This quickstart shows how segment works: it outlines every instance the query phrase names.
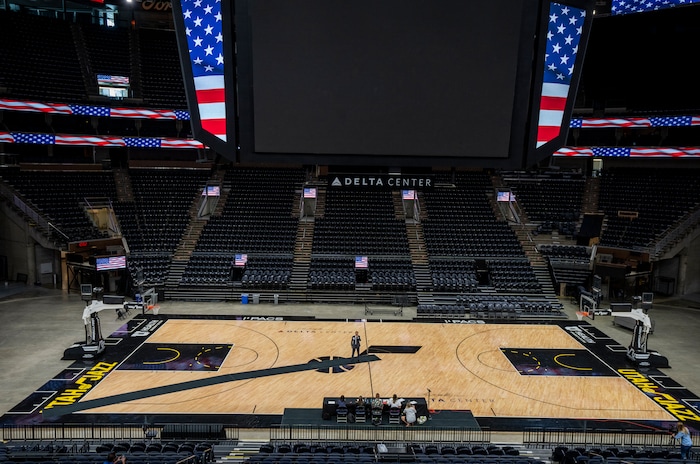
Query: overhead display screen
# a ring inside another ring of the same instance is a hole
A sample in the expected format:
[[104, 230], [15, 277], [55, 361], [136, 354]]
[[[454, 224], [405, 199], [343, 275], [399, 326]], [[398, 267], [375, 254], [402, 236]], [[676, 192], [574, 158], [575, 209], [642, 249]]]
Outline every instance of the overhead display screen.
[[236, 4], [237, 26], [238, 42], [251, 41], [240, 56], [239, 69], [247, 69], [247, 59], [253, 72], [239, 74], [239, 88], [242, 112], [241, 132], [243, 150], [247, 141], [255, 153], [375, 155], [411, 157], [450, 157], [507, 158], [509, 154], [518, 80], [519, 51], [525, 11], [532, 3], [519, 0], [491, 0], [487, 2], [406, 0], [238, 0]]
[[[590, 27], [594, 0], [491, 0], [485, 3], [460, 0], [246, 0], [220, 2], [221, 10], [214, 10], [197, 0], [173, 0], [174, 16], [194, 135], [222, 155], [237, 162], [269, 162], [365, 166], [462, 166], [512, 169], [536, 164], [564, 145]], [[225, 134], [213, 133], [206, 117], [212, 116]], [[218, 47], [205, 47], [204, 39], [211, 34]], [[205, 64], [203, 56], [212, 56], [216, 64]], [[217, 28], [205, 26], [205, 19], [217, 22]], [[217, 71], [215, 86], [207, 73]], [[221, 110], [213, 116], [208, 112], [212, 107]], [[199, 75], [201, 65], [206, 79]]]

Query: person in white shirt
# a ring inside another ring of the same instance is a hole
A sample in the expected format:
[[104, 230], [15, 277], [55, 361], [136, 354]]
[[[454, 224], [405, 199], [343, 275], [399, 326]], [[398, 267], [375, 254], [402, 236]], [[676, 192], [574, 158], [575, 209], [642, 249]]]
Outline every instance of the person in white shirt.
[[406, 425], [408, 427], [414, 425], [417, 419], [415, 406], [411, 403], [408, 403], [404, 409], [401, 419]]
[[398, 408], [400, 409], [404, 400], [403, 398], [399, 398], [398, 399], [397, 394], [394, 394], [391, 399], [387, 400], [387, 404], [389, 408]]

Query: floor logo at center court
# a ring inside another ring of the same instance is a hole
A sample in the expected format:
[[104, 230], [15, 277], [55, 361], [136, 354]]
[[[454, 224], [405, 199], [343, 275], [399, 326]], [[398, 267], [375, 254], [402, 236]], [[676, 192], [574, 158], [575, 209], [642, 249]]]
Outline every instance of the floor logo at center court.
[[[352, 370], [356, 365], [352, 363], [346, 364], [318, 369], [316, 371], [321, 373], [328, 374], [334, 374], [346, 372]], [[312, 359], [308, 362], [319, 362], [333, 360], [342, 359], [345, 357], [337, 356], [323, 356]]]

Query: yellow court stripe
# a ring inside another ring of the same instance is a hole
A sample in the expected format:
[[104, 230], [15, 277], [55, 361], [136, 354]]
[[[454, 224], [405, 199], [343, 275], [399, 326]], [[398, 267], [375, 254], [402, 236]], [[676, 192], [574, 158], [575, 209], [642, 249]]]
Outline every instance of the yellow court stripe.
[[558, 358], [565, 356], [575, 356], [575, 354], [569, 353], [567, 354], [560, 354], [555, 356], [554, 359], [555, 362], [563, 367], [569, 368], [574, 370], [587, 371], [591, 371], [592, 369], [593, 368], [576, 367], [567, 365], [561, 362], [560, 362]]
[[165, 351], [167, 350], [175, 352], [175, 356], [171, 358], [166, 360], [160, 361], [147, 362], [143, 362], [143, 364], [155, 365], [156, 364], [164, 364], [178, 359], [181, 355], [181, 353], [177, 350], [173, 348], [165, 347], [160, 347], [156, 349], [160, 351]]

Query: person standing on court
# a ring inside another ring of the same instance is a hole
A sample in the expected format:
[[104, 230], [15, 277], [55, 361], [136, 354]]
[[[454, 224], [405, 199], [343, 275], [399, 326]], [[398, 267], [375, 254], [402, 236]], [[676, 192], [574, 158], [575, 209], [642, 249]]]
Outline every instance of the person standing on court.
[[355, 334], [352, 336], [351, 341], [352, 353], [351, 357], [355, 356], [359, 357], [360, 355], [361, 338], [359, 335], [358, 331], [355, 331]]

